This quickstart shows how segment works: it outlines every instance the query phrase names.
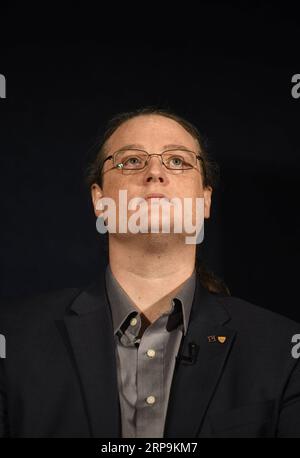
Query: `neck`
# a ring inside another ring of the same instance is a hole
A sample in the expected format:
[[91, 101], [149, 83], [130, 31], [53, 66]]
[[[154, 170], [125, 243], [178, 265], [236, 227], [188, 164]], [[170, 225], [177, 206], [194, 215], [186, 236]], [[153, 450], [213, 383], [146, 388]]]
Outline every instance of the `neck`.
[[181, 286], [191, 275], [194, 269], [195, 263], [196, 246], [186, 244], [181, 237], [171, 236], [167, 234], [144, 234], [140, 236], [129, 237], [109, 236], [109, 261], [112, 272], [119, 283], [137, 307], [149, 321], [153, 322], [160, 314], [170, 309], [172, 296], [174, 296]]

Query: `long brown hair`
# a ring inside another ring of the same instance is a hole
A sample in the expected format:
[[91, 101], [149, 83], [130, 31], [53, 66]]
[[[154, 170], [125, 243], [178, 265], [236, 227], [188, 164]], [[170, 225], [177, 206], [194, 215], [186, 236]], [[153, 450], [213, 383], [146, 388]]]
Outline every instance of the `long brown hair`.
[[[105, 158], [105, 149], [107, 141], [116, 130], [125, 122], [136, 117], [146, 115], [160, 115], [172, 119], [182, 126], [198, 142], [202, 158], [201, 165], [201, 171], [204, 187], [211, 186], [214, 190], [217, 186], [219, 181], [219, 165], [209, 156], [206, 146], [206, 142], [196, 127], [191, 123], [182, 117], [169, 110], [152, 107], [148, 107], [132, 111], [120, 113], [110, 119], [102, 136], [95, 146], [96, 153], [87, 166], [85, 178], [86, 183], [89, 188], [95, 183], [102, 187], [102, 174], [98, 172], [101, 170], [103, 162]], [[200, 277], [201, 284], [211, 292], [217, 294], [230, 295], [230, 291], [222, 279], [221, 279], [206, 267], [203, 261], [199, 256], [199, 245], [197, 245], [195, 264], [195, 268]]]

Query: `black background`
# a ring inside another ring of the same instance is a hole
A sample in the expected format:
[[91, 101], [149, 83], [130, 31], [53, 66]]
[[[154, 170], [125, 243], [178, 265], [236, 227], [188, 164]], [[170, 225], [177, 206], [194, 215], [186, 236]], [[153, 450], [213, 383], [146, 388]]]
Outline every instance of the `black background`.
[[227, 3], [192, 4], [172, 4], [164, 12], [161, 5], [146, 4], [135, 7], [117, 3], [110, 11], [82, 4], [54, 8], [44, 5], [30, 9], [28, 5], [2, 6], [0, 40], [0, 72], [6, 76], [8, 98], [0, 100], [1, 231], [0, 235], [1, 267], [0, 294], [16, 296], [89, 283], [107, 263], [107, 251], [103, 237], [96, 232], [89, 194], [83, 183], [83, 171], [94, 143], [109, 118], [116, 113], [154, 104], [174, 110], [196, 124], [209, 141], [209, 150], [221, 167], [221, 184], [214, 197], [211, 219], [206, 225], [203, 254], [209, 267], [224, 278], [232, 294], [300, 321], [298, 286], [298, 216], [300, 99], [291, 98], [292, 76], [300, 72], [299, 15], [294, 6], [258, 2], [241, 4]]

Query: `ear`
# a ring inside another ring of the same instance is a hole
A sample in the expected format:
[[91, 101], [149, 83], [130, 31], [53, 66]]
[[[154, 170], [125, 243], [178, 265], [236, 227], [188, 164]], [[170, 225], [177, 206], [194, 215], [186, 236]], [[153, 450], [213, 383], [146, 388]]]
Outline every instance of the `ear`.
[[204, 201], [204, 218], [208, 219], [210, 216], [211, 200], [212, 192], [213, 190], [211, 186], [206, 186], [203, 191]]
[[103, 192], [101, 187], [96, 183], [94, 183], [91, 187], [91, 195], [94, 208], [94, 212], [96, 216], [97, 217], [101, 216], [103, 212], [104, 211], [100, 209], [99, 205], [100, 201], [103, 196]]

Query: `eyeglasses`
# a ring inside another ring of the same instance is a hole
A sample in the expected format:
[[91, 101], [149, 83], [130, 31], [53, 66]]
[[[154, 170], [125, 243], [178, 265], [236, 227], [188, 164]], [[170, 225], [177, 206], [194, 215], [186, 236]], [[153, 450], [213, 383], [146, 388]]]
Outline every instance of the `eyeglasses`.
[[159, 154], [150, 154], [146, 151], [133, 148], [135, 149], [121, 149], [110, 155], [103, 161], [101, 171], [105, 163], [108, 159], [113, 161], [113, 168], [116, 168], [126, 173], [132, 173], [143, 170], [149, 163], [151, 156], [158, 156], [161, 158], [161, 162], [167, 169], [176, 174], [181, 173], [185, 170], [196, 168], [197, 163], [197, 159], [203, 162], [203, 158], [199, 155], [192, 151], [183, 149], [173, 149], [167, 150]]

